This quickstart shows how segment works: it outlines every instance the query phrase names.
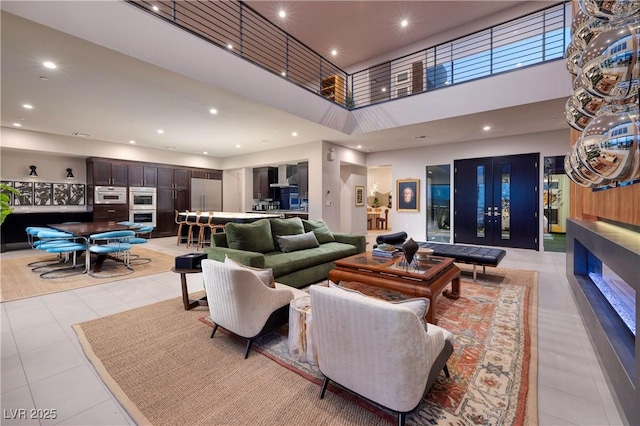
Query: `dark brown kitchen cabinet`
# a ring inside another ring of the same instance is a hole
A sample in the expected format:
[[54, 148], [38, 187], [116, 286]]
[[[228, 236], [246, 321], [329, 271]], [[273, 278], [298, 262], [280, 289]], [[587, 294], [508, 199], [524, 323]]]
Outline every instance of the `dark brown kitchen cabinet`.
[[262, 167], [253, 169], [253, 199], [264, 199], [269, 198], [274, 199], [276, 195], [276, 188], [271, 188], [270, 184], [278, 182], [278, 169], [275, 167]]
[[101, 160], [93, 159], [91, 162], [88, 158], [87, 163], [89, 172], [87, 178], [90, 184], [94, 186], [127, 186], [127, 163], [107, 160]]
[[128, 185], [135, 187], [156, 187], [157, 183], [157, 167], [153, 167], [147, 166], [140, 164], [128, 164]]
[[123, 204], [124, 205], [93, 205], [93, 221], [98, 222], [105, 221], [112, 222], [129, 221], [129, 211], [127, 205]]
[[192, 169], [192, 178], [222, 180], [222, 171], [220, 170], [198, 169]]
[[308, 167], [308, 162], [299, 162], [298, 165], [298, 192], [300, 198], [308, 198], [308, 180], [309, 176]]
[[157, 214], [156, 235], [160, 237], [165, 236], [172, 236], [176, 234], [177, 226], [175, 223], [175, 210], [181, 211], [188, 210], [190, 206], [190, 190], [191, 170], [185, 169], [178, 169], [158, 167], [157, 172]]

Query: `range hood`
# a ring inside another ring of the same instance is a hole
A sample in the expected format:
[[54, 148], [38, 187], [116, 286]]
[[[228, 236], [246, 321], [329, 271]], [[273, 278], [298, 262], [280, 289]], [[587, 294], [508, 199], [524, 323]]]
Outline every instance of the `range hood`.
[[297, 165], [290, 165], [284, 164], [278, 166], [278, 183], [274, 183], [270, 184], [270, 187], [275, 188], [280, 188], [297, 187], [298, 183], [298, 178]]

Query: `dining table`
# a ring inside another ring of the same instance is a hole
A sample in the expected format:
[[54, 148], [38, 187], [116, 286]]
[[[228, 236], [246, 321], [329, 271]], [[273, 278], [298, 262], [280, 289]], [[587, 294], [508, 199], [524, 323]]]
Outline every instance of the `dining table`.
[[[129, 230], [135, 230], [140, 226], [133, 224], [125, 224], [106, 221], [97, 221], [95, 222], [76, 222], [68, 223], [48, 224], [49, 227], [62, 232], [66, 232], [77, 237], [83, 237], [88, 240], [90, 236], [95, 234], [114, 231]], [[118, 261], [122, 260], [106, 254], [98, 254], [92, 268], [93, 272], [100, 272], [103, 264], [108, 257]], [[87, 249], [85, 253], [87, 270], [88, 272], [90, 265], [90, 254], [89, 247], [87, 244]]]

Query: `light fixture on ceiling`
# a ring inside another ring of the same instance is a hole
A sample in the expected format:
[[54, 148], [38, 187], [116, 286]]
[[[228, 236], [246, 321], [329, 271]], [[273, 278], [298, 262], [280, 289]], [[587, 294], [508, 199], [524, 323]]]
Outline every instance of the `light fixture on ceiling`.
[[22, 124], [20, 123], [15, 122], [14, 121], [13, 126], [18, 127], [22, 127]]
[[231, 50], [232, 48], [233, 50], [233, 45], [231, 44], [227, 44], [227, 48]]
[[360, 149], [362, 148], [362, 145], [357, 145], [357, 148]]
[[403, 27], [403, 28], [408, 26], [408, 21], [409, 20], [405, 19], [401, 21], [401, 27]]
[[71, 168], [67, 168], [66, 171], [66, 179], [71, 180], [75, 179], [74, 174], [73, 176], [72, 170]]
[[163, 129], [158, 129], [157, 132], [159, 134], [163, 134], [165, 133]]
[[281, 74], [283, 77], [286, 77], [286, 72], [284, 71], [282, 71]]
[[34, 165], [30, 165], [29, 168], [30, 168], [29, 177], [38, 177], [38, 175], [36, 171], [36, 166]]
[[380, 90], [383, 92], [386, 92], [386, 87], [384, 87]]
[[132, 144], [136, 144], [136, 141], [134, 140], [130, 140], [129, 143]]
[[159, 10], [159, 7], [154, 5], [153, 7], [152, 5], [152, 9], [156, 12], [160, 11]]
[[281, 18], [285, 18], [286, 16], [286, 12], [284, 10], [280, 10], [278, 14], [279, 17]]
[[39, 79], [47, 81], [45, 80], [47, 80], [49, 79], [45, 76], [39, 76]]
[[484, 131], [488, 131], [492, 128], [491, 127], [487, 125], [488, 126], [484, 126], [483, 129]]
[[167, 146], [166, 149], [171, 150], [176, 150], [176, 147], [172, 146]]
[[23, 104], [23, 108], [28, 109], [33, 109], [33, 106], [29, 104]]
[[45, 61], [43, 64], [43, 66], [49, 69], [56, 69], [57, 67], [58, 66], [54, 63], [50, 61]]
[[212, 108], [209, 110], [210, 114], [215, 115], [218, 113], [218, 110], [214, 108]]
[[292, 138], [293, 137], [297, 137], [298, 135], [298, 133], [294, 131], [294, 132], [291, 133]]
[[240, 149], [238, 148], [241, 148], [241, 146], [242, 145], [238, 144], [237, 143], [236, 148]]
[[336, 56], [337, 55], [337, 51], [338, 50], [335, 49], [331, 50], [331, 54], [332, 56]]

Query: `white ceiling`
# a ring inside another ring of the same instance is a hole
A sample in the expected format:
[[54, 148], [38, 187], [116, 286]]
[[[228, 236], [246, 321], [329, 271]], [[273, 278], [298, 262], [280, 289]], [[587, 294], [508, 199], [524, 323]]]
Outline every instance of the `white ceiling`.
[[[23, 129], [68, 136], [75, 132], [89, 134], [92, 139], [126, 144], [135, 139], [138, 145], [161, 149], [171, 146], [179, 151], [198, 154], [207, 151], [208, 155], [222, 158], [296, 144], [325, 140], [351, 147], [361, 143], [367, 152], [423, 146], [425, 141], [411, 139], [429, 127], [429, 144], [458, 142], [477, 138], [477, 129], [483, 122], [493, 122], [498, 131], [486, 137], [495, 137], [566, 128], [556, 119], [563, 116], [564, 101], [555, 100], [528, 106], [356, 135], [348, 135], [170, 71], [21, 18], [2, 12], [2, 35], [2, 126], [13, 127], [13, 123], [20, 123]], [[280, 4], [288, 9], [287, 21], [278, 24], [321, 54], [336, 46], [338, 40], [350, 40], [337, 46], [340, 52], [333, 62], [340, 66], [346, 67], [444, 31], [513, 7], [515, 1], [326, 1], [300, 1], [290, 2], [250, 1], [250, 5], [274, 21]], [[398, 35], [397, 19], [406, 16], [410, 19], [409, 32]], [[40, 64], [43, 58], [53, 58], [60, 65], [57, 70], [47, 70]], [[204, 107], [211, 98], [216, 98], [217, 116], [210, 115]], [[546, 6], [550, 2], [531, 2], [531, 11]], [[2, 9], [15, 12], [11, 2], [2, 1]], [[26, 110], [21, 106], [26, 103], [33, 104], [34, 110]], [[158, 128], [165, 128], [165, 135], [155, 133]], [[290, 136], [293, 129], [299, 133], [299, 138]]]

